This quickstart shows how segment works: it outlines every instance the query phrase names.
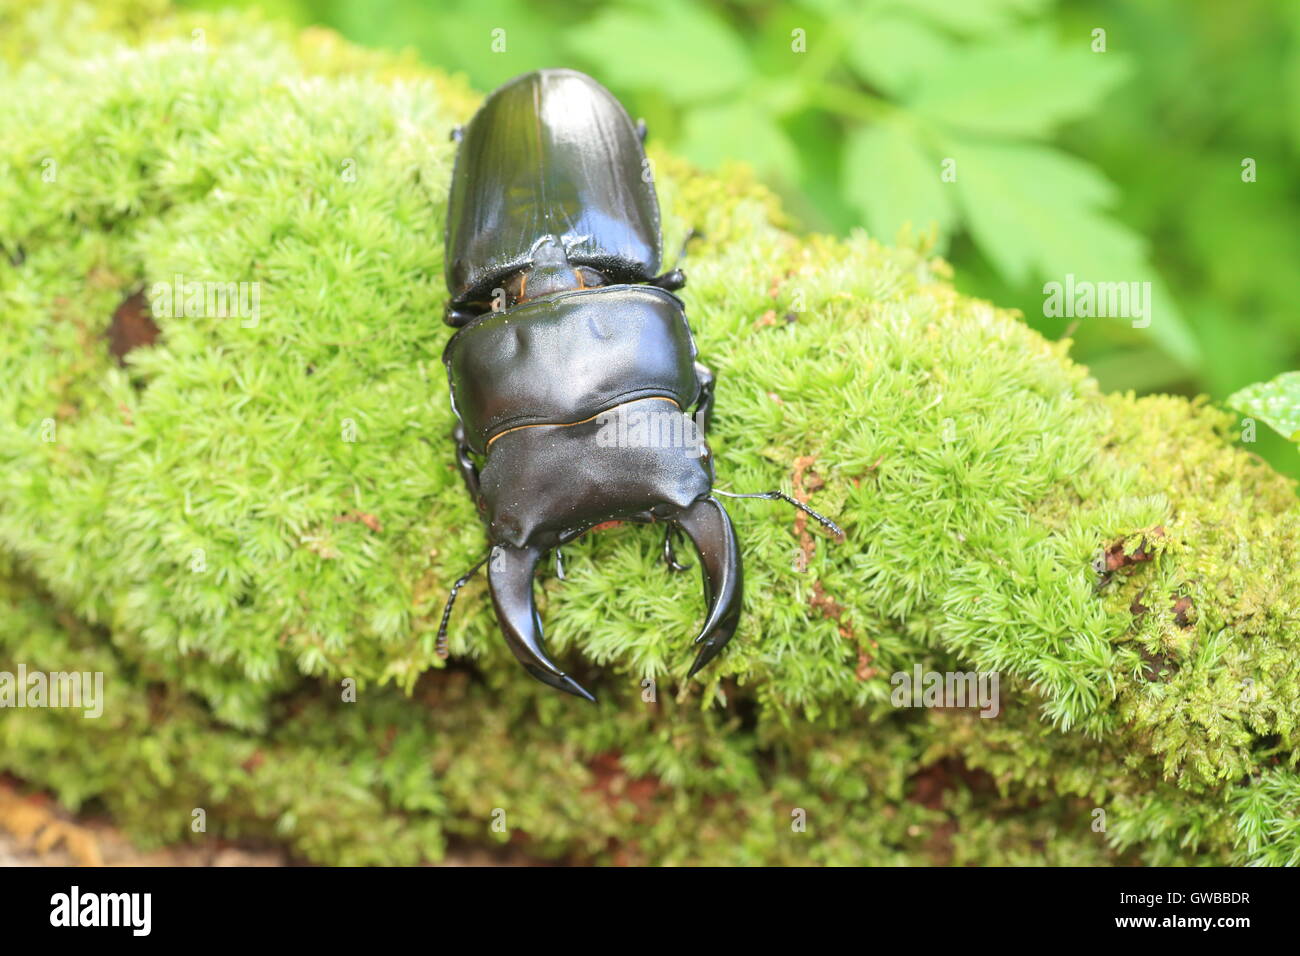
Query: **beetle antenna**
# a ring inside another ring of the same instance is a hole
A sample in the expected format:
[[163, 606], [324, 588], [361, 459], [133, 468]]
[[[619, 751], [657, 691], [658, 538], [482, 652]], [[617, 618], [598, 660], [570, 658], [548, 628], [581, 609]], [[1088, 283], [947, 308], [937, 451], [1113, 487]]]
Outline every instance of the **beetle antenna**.
[[696, 239], [703, 239], [705, 235], [694, 227], [690, 227], [687, 232], [682, 241], [677, 258], [674, 263], [675, 268], [680, 268], [685, 261], [687, 256], [687, 249], [690, 242]]
[[836, 537], [841, 539], [845, 537], [844, 531], [832, 520], [816, 511], [804, 503], [779, 490], [757, 493], [733, 493], [714, 488], [712, 493], [732, 498], [747, 498], [773, 500], [782, 500], [811, 516]]
[[445, 607], [437, 637], [436, 650], [437, 656], [442, 659], [446, 659], [449, 655], [448, 644], [448, 626], [452, 611], [459, 592], [482, 567], [487, 561], [492, 551], [490, 551], [453, 584]]

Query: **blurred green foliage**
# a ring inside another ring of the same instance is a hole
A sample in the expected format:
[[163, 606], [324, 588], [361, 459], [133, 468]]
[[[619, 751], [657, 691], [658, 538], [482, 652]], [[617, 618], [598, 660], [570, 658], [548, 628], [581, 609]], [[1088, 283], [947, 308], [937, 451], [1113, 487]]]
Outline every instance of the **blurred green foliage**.
[[[1300, 3], [1265, 0], [1062, 0], [615, 0], [446, 0], [189, 0], [190, 7], [260, 6], [269, 16], [328, 26], [369, 47], [413, 48], [425, 62], [463, 73], [484, 92], [518, 73], [543, 66], [574, 65], [600, 78], [676, 152], [709, 169], [737, 159], [753, 165], [805, 229], [843, 233], [859, 225], [888, 242], [902, 228], [933, 229], [937, 249], [953, 261], [960, 289], [1021, 309], [1030, 323], [1051, 337], [1072, 336], [1074, 352], [1108, 389], [1205, 393], [1220, 401], [1236, 390], [1300, 366], [1300, 195], [1294, 175], [1300, 150]], [[1043, 283], [1067, 277], [1151, 283], [1154, 315], [1147, 329], [1121, 318], [1068, 319], [1043, 315]], [[1265, 428], [1254, 447], [1284, 471], [1300, 476], [1295, 450]], [[1254, 182], [1242, 178], [1246, 160], [1253, 160]]]

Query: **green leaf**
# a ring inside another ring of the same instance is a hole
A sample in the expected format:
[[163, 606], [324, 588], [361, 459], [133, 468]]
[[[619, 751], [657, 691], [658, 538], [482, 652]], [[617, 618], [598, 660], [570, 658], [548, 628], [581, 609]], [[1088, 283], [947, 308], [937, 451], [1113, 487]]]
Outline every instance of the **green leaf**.
[[861, 21], [846, 50], [848, 63], [860, 77], [881, 90], [900, 96], [906, 96], [936, 64], [946, 61], [952, 54], [953, 41], [927, 23], [899, 14], [886, 14]]
[[1041, 14], [1055, 0], [888, 0], [882, 5], [887, 9], [897, 9], [925, 19], [943, 28], [962, 35], [980, 35], [1003, 31], [1013, 26], [1019, 20]]
[[1261, 419], [1285, 437], [1294, 442], [1300, 442], [1300, 371], [1289, 371], [1268, 382], [1253, 384], [1233, 394], [1226, 402], [1229, 406], [1245, 414]]
[[1083, 116], [1110, 90], [1128, 74], [1128, 63], [1115, 53], [1092, 53], [1083, 37], [1071, 46], [1059, 46], [1045, 30], [1021, 31], [1003, 40], [974, 44], [932, 63], [906, 104], [919, 115], [953, 128], [1008, 136], [1043, 137], [1060, 124]]
[[[475, 86], [489, 89], [529, 69], [549, 64], [561, 32], [560, 25], [530, 4], [512, 0], [449, 0], [440, 6], [438, 18], [432, 20], [426, 8], [406, 3], [384, 4], [382, 11], [371, 5], [333, 4], [333, 23], [343, 34], [371, 45], [397, 48], [414, 47], [426, 62], [436, 63], [449, 72], [464, 71]], [[504, 45], [502, 52], [494, 52], [494, 41]]]
[[609, 10], [570, 31], [569, 46], [577, 54], [599, 67], [602, 81], [613, 87], [658, 90], [676, 102], [693, 102], [721, 96], [743, 87], [753, 76], [752, 62], [742, 42], [727, 24], [706, 9], [677, 0], [665, 0], [656, 4]]
[[677, 147], [679, 152], [696, 164], [708, 168], [717, 168], [726, 158], [739, 159], [749, 163], [761, 174], [793, 182], [798, 179], [800, 166], [797, 148], [768, 112], [744, 101], [727, 105], [698, 107], [685, 116], [683, 138]]
[[861, 213], [870, 232], [883, 241], [892, 241], [904, 223], [910, 222], [919, 229], [927, 229], [930, 223], [938, 223], [941, 235], [945, 235], [955, 216], [953, 197], [954, 184], [942, 182], [940, 163], [915, 137], [911, 129], [898, 122], [884, 122], [853, 130], [849, 136], [844, 159], [843, 181], [847, 198]]
[[994, 143], [971, 138], [957, 138], [947, 141], [957, 169], [957, 195], [968, 226], [977, 244], [1009, 282], [1023, 285], [1033, 278], [1064, 283], [1069, 276], [1088, 282], [1150, 282], [1151, 314], [1134, 322], [1149, 321], [1148, 332], [1172, 356], [1192, 368], [1200, 364], [1201, 351], [1177, 305], [1148, 259], [1144, 239], [1097, 208], [1114, 200], [1116, 190], [1098, 171], [1073, 157], [1049, 147], [1027, 144]]
[[952, 159], [956, 162], [958, 194], [969, 226], [976, 240], [1008, 281], [1022, 285], [1034, 275], [1049, 275], [1081, 259], [1095, 266], [1099, 255], [1108, 264], [1140, 258], [1144, 245], [1139, 237], [1095, 212], [1094, 207], [1115, 200], [1115, 188], [1090, 166], [1051, 147], [1033, 145], [987, 142], [977, 139], [959, 138], [948, 141]]

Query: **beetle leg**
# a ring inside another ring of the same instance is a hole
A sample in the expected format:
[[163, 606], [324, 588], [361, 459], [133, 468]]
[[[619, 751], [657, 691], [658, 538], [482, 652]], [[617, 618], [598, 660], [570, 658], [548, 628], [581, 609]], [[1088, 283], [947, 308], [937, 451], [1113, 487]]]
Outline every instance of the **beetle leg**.
[[459, 125], [452, 128], [449, 135], [449, 140], [458, 143], [463, 139], [464, 131], [464, 127]]
[[558, 580], [563, 581], [567, 580], [564, 569], [564, 562], [562, 552], [562, 548], [556, 547], [554, 551], [555, 565], [555, 572]]
[[458, 328], [464, 325], [474, 318], [479, 313], [474, 312], [454, 306], [452, 302], [448, 302], [444, 310], [444, 323], [449, 326]]
[[477, 505], [479, 501], [479, 476], [478, 469], [470, 454], [470, 448], [466, 439], [463, 424], [458, 420], [453, 429], [453, 440], [456, 445], [457, 466], [472, 498]]
[[714, 404], [716, 377], [711, 369], [699, 362], [695, 362], [694, 366], [696, 375], [700, 385], [700, 392], [695, 411], [703, 433], [707, 434], [710, 428]]
[[665, 562], [671, 572], [679, 572], [687, 570], [689, 566], [681, 564], [677, 561], [674, 549], [675, 524], [669, 523], [665, 526], [665, 531], [662, 554]]
[[688, 675], [693, 676], [716, 656], [732, 637], [739, 623], [743, 590], [743, 571], [735, 533], [728, 515], [721, 503], [710, 495], [699, 499], [673, 519], [691, 539], [701, 558], [705, 594], [709, 607], [705, 623], [695, 642], [702, 645]]
[[676, 291], [686, 286], [687, 280], [685, 272], [681, 268], [681, 264], [685, 261], [688, 245], [694, 239], [703, 237], [702, 233], [691, 227], [684, 238], [676, 260], [676, 266], [671, 270], [651, 280], [648, 284], [670, 291]]
[[643, 118], [636, 121], [636, 133], [640, 142], [644, 144], [648, 134], [648, 128], [645, 120]]
[[651, 280], [648, 284], [655, 286], [670, 292], [679, 290], [685, 287], [687, 282], [685, 273], [681, 269], [675, 268]]
[[547, 685], [593, 702], [595, 698], [559, 668], [545, 653], [542, 625], [533, 596], [533, 577], [542, 552], [535, 547], [519, 548], [498, 545], [493, 547], [489, 561], [488, 579], [491, 596], [506, 642], [517, 658], [531, 675]]

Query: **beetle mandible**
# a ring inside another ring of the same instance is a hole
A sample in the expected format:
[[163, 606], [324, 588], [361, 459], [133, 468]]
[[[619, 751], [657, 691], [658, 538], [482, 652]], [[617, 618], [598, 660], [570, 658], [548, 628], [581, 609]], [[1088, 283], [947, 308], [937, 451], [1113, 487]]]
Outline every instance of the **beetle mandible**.
[[529, 673], [548, 685], [589, 700], [596, 699], [548, 657], [533, 594], [534, 571], [545, 555], [609, 520], [665, 524], [664, 559], [676, 571], [672, 540], [679, 531], [691, 540], [701, 560], [707, 611], [690, 677], [716, 656], [737, 631], [742, 601], [742, 562], [732, 521], [717, 496], [784, 498], [838, 534], [835, 524], [780, 491], [737, 496], [714, 488], [713, 459], [705, 438], [713, 407], [714, 375], [701, 363], [678, 291], [686, 282], [679, 268], [662, 274], [659, 208], [652, 177], [643, 176], [645, 126], [633, 123], [617, 99], [594, 79], [572, 69], [548, 69], [521, 75], [492, 93], [467, 125], [452, 134], [459, 143], [447, 207], [445, 273], [450, 296], [444, 320], [457, 329], [443, 352], [456, 422], [453, 437], [459, 471], [486, 525], [490, 553], [452, 587], [438, 637], [442, 655], [455, 594], [485, 562], [492, 601], [506, 642]]

